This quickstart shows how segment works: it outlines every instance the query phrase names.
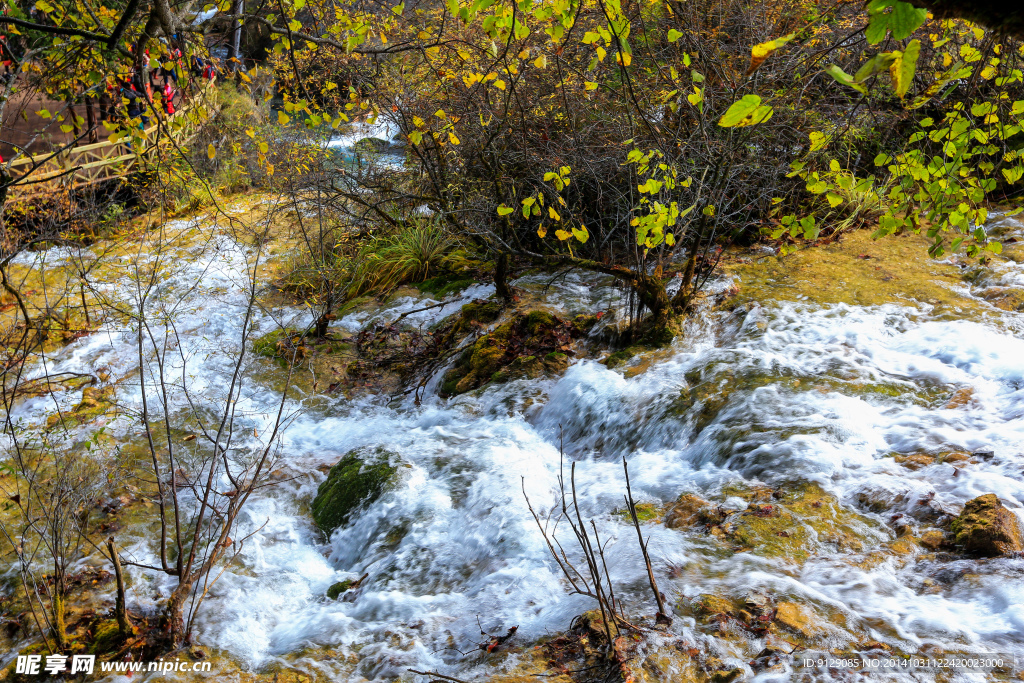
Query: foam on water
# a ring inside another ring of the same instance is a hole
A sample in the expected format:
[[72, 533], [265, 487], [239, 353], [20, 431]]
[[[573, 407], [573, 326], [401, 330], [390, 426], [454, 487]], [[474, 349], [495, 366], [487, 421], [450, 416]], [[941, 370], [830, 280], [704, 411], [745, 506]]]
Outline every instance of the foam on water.
[[[576, 468], [581, 507], [610, 542], [609, 566], [630, 609], [652, 613], [632, 530], [611, 512], [622, 504], [622, 456], [629, 459], [637, 500], [667, 503], [686, 491], [714, 497], [728, 484], [815, 480], [851, 509], [865, 493], [884, 491], [892, 506], [877, 518], [876, 544], [894, 537], [884, 524], [895, 511], [910, 514], [922, 496], [954, 508], [980, 493], [995, 493], [1020, 514], [1024, 500], [1024, 341], [986, 322], [930, 320], [927, 309], [766, 302], [750, 311], [702, 318], [646, 371], [630, 377], [591, 360], [577, 361], [561, 378], [517, 381], [446, 401], [430, 395], [422, 403], [338, 398], [308, 404], [298, 395], [288, 406], [295, 414], [281, 437], [282, 468], [295, 478], [254, 496], [235, 535], [253, 534], [237, 561], [213, 588], [197, 623], [198, 638], [253, 669], [308, 654], [311, 666], [352, 680], [393, 678], [411, 667], [483, 674], [474, 651], [481, 626], [493, 633], [517, 624], [523, 642], [565, 629], [573, 616], [592, 606], [586, 599], [569, 596], [524, 500], [523, 490], [538, 511], [548, 511], [556, 500], [560, 432]], [[662, 590], [674, 596], [760, 587], [843, 614], [850, 628], [907, 651], [928, 644], [1024, 653], [1024, 559], [859, 562], [857, 556], [823, 552], [798, 566], [748, 552], [713, 554], [694, 538], [658, 525], [649, 525], [651, 552], [658, 566], [695, 564], [701, 571], [665, 581]], [[176, 308], [185, 360], [176, 370], [195, 380], [195, 396], [215, 402], [229, 378], [249, 253], [222, 238], [192, 261], [178, 263], [160, 287], [167, 294], [189, 292]], [[332, 464], [352, 448], [377, 446], [399, 453], [403, 463], [400, 483], [325, 543], [308, 518], [307, 507], [324, 475], [316, 468]], [[130, 375], [136, 363], [134, 330], [112, 327], [67, 346], [49, 361], [47, 371], [91, 371], [102, 365]], [[526, 278], [518, 286], [540, 291], [546, 305], [574, 313], [621, 305], [615, 291], [572, 276], [548, 283]], [[995, 457], [959, 470], [936, 463], [911, 472], [889, 455], [993, 449]], [[241, 407], [260, 434], [276, 408], [277, 394], [262, 384], [249, 383]], [[433, 300], [403, 298], [378, 312], [348, 316], [337, 324], [348, 332], [426, 306]], [[171, 589], [167, 579], [135, 568], [132, 601], [151, 607]], [[478, 285], [448, 305], [409, 316], [414, 324], [430, 325], [471, 299], [491, 295], [493, 287]], [[356, 601], [327, 601], [322, 595], [333, 582], [369, 575]], [[34, 398], [21, 406], [21, 417], [38, 421], [52, 406]], [[128, 548], [141, 561], [153, 560], [153, 549], [140, 531]], [[955, 410], [945, 406], [951, 392], [969, 386], [972, 400]], [[355, 673], [343, 656], [318, 656], [319, 647], [359, 654]], [[118, 400], [137, 408], [138, 386], [121, 386]], [[693, 620], [678, 619], [674, 631], [696, 637]], [[258, 330], [272, 322], [259, 314]], [[251, 371], [271, 366], [258, 359]]]

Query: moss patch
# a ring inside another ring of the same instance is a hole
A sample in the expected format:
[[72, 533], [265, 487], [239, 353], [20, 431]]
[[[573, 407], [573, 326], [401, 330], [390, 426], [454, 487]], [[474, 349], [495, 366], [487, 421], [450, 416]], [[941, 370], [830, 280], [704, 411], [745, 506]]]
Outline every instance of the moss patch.
[[414, 285], [417, 289], [426, 294], [430, 294], [439, 299], [443, 299], [448, 296], [458, 292], [474, 284], [476, 280], [465, 278], [456, 274], [450, 273], [439, 275]]
[[782, 258], [772, 256], [756, 258], [734, 257], [724, 264], [726, 270], [738, 277], [742, 285], [730, 304], [779, 300], [799, 300], [825, 305], [839, 303], [867, 306], [895, 303], [912, 304], [917, 302], [931, 304], [956, 317], [975, 316], [983, 313], [984, 306], [955, 290], [961, 283], [962, 273], [956, 266], [931, 259], [927, 253], [927, 242], [923, 237], [911, 234], [872, 240], [868, 229], [845, 234], [839, 242], [818, 248], [798, 251]]
[[59, 414], [50, 415], [47, 420], [47, 429], [53, 429], [59, 425], [72, 426], [88, 423], [106, 414], [114, 412], [116, 408], [113, 400], [115, 391], [113, 386], [98, 387], [94, 386], [87, 386], [83, 389], [81, 401], [70, 411]]
[[[502, 382], [521, 377], [538, 377], [546, 373], [559, 374], [567, 369], [569, 361], [569, 346], [573, 339], [581, 335], [582, 328], [544, 311], [517, 313], [467, 348], [453, 367], [443, 378], [440, 393], [446, 397], [464, 393], [492, 382]], [[463, 308], [462, 319], [452, 330], [458, 330], [470, 323], [498, 314], [501, 310], [490, 308], [495, 302], [467, 304]]]
[[347, 523], [354, 511], [377, 500], [394, 482], [397, 476], [396, 455], [381, 448], [372, 450], [360, 449], [350, 452], [331, 468], [326, 480], [321, 484], [311, 507], [312, 515], [318, 527], [328, 535], [335, 529]]
[[1003, 506], [995, 494], [986, 494], [968, 502], [959, 516], [952, 522], [951, 529], [954, 535], [955, 543], [967, 552], [984, 556], [994, 556], [1003, 555], [1024, 549], [1022, 534], [1016, 515]]
[[264, 357], [278, 359], [290, 359], [294, 356], [297, 360], [303, 358], [309, 352], [302, 332], [293, 328], [278, 328], [254, 339], [252, 349], [254, 354]]

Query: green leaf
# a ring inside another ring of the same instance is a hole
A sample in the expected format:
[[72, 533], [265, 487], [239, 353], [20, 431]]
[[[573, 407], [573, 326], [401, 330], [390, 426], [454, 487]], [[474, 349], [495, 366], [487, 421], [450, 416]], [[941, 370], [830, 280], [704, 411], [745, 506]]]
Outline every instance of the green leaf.
[[890, 69], [894, 89], [898, 97], [903, 98], [908, 92], [913, 80], [920, 51], [920, 41], [916, 39], [911, 41], [905, 50], [894, 61]]
[[843, 69], [836, 65], [832, 65], [825, 69], [825, 72], [832, 76], [838, 83], [855, 89], [864, 94], [867, 94], [867, 88], [862, 84], [856, 81], [850, 74], [846, 73]]
[[854, 77], [856, 81], [862, 83], [875, 74], [887, 71], [900, 53], [898, 51], [889, 53], [880, 53], [875, 55], [858, 70]]
[[500, 216], [505, 216], [511, 214], [514, 210], [504, 204], [502, 204], [497, 207], [497, 214]]
[[986, 245], [986, 249], [997, 255], [1002, 253], [1003, 248], [1001, 243], [997, 241], [991, 241]]
[[890, 30], [894, 39], [902, 40], [908, 37], [923, 24], [927, 17], [927, 10], [917, 8], [907, 2], [900, 0], [873, 0], [866, 6], [869, 14], [869, 23], [865, 31], [865, 37], [869, 44], [878, 44], [884, 39]]
[[676, 42], [680, 38], [685, 34], [675, 29], [669, 29], [667, 36], [668, 41], [672, 43]]
[[761, 105], [761, 98], [756, 95], [749, 94], [732, 104], [725, 114], [720, 118], [718, 125], [722, 127], [742, 127], [756, 125], [769, 119], [774, 113], [772, 107], [765, 105]]
[[830, 192], [826, 194], [826, 198], [831, 208], [835, 208], [843, 202], [843, 198], [835, 193]]
[[1024, 177], [1024, 167], [1018, 166], [1011, 168], [1003, 168], [1001, 171], [1008, 183], [1013, 184], [1020, 180], [1023, 175]]

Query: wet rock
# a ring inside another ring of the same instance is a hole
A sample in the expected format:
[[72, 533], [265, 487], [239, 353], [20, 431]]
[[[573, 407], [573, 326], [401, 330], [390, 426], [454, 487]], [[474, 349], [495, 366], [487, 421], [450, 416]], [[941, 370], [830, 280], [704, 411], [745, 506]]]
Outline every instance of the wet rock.
[[319, 487], [311, 508], [313, 518], [319, 528], [327, 534], [348, 522], [353, 511], [377, 500], [397, 479], [396, 455], [381, 448], [373, 449], [358, 449], [349, 453], [331, 468], [326, 479]]
[[722, 616], [731, 616], [735, 614], [737, 610], [733, 602], [723, 597], [712, 594], [700, 594], [689, 603], [690, 611], [697, 616], [707, 620], [711, 618]]
[[770, 647], [766, 647], [751, 660], [750, 665], [752, 669], [755, 673], [760, 673], [765, 671], [780, 672], [785, 671], [786, 664], [790, 659], [787, 652]]
[[977, 292], [977, 296], [987, 301], [998, 308], [1008, 311], [1015, 312], [1024, 311], [1024, 291], [1014, 288], [1013, 287], [989, 287], [981, 291]]
[[352, 147], [353, 151], [368, 153], [385, 153], [390, 147], [390, 143], [386, 140], [374, 137], [366, 137], [355, 142]]
[[331, 600], [335, 600], [341, 595], [349, 591], [354, 590], [360, 587], [365, 579], [367, 578], [368, 574], [364, 574], [363, 576], [357, 579], [347, 579], [331, 585], [325, 593], [327, 598]]
[[[491, 382], [501, 382], [524, 377], [536, 378], [546, 374], [561, 374], [568, 366], [571, 341], [585, 332], [583, 326], [564, 320], [544, 311], [535, 310], [528, 313], [518, 313], [489, 333], [482, 336], [471, 346], [465, 350], [457, 362], [445, 375], [440, 390], [441, 395], [447, 397], [467, 392]], [[484, 311], [463, 311], [463, 320], [472, 315], [478, 316]], [[463, 324], [457, 323], [456, 328]]]
[[47, 418], [47, 430], [62, 424], [71, 426], [84, 424], [115, 410], [114, 397], [115, 390], [113, 386], [98, 387], [94, 386], [87, 386], [83, 389], [81, 400], [71, 411], [52, 415]]
[[967, 387], [962, 387], [955, 392], [945, 406], [948, 409], [954, 409], [966, 406], [971, 400], [974, 393], [974, 388], [969, 386]]
[[770, 596], [760, 591], [749, 591], [744, 598], [743, 607], [739, 613], [739, 617], [747, 627], [756, 631], [766, 630], [770, 625], [774, 611], [774, 602]]
[[941, 530], [935, 529], [927, 530], [921, 535], [920, 542], [922, 546], [930, 550], [937, 550], [946, 543], [946, 539], [945, 535]]
[[813, 613], [797, 603], [789, 602], [780, 602], [777, 606], [774, 621], [781, 626], [806, 638], [814, 638], [827, 632], [824, 626]]
[[895, 508], [900, 507], [913, 497], [913, 493], [909, 487], [894, 483], [872, 484], [864, 486], [858, 490], [854, 497], [860, 508], [870, 512], [880, 513]]
[[906, 456], [896, 456], [894, 459], [899, 463], [911, 470], [917, 470], [930, 465], [934, 463], [934, 457], [924, 454], [913, 454]]
[[1024, 541], [1016, 514], [1004, 507], [995, 494], [986, 494], [968, 502], [959, 516], [953, 521], [951, 526], [955, 543], [966, 552], [987, 557], [1003, 555], [1024, 549]]
[[304, 358], [308, 353], [308, 348], [305, 342], [305, 335], [299, 330], [291, 328], [277, 328], [253, 340], [252, 352], [256, 355], [268, 358], [288, 360], [298, 360]]
[[800, 483], [778, 492], [775, 503], [750, 503], [745, 511], [730, 516], [723, 526], [729, 539], [736, 545], [736, 550], [753, 552], [760, 555], [800, 562], [805, 560], [820, 547], [827, 546], [844, 550], [861, 550], [864, 546], [864, 538], [869, 536], [879, 538], [875, 522], [843, 508], [835, 498], [813, 483]]
[[[713, 510], [711, 504], [695, 495], [689, 494], [683, 494], [665, 516], [665, 526], [674, 529], [686, 529], [703, 524], [707, 524]], [[720, 519], [714, 523], [720, 523]]]

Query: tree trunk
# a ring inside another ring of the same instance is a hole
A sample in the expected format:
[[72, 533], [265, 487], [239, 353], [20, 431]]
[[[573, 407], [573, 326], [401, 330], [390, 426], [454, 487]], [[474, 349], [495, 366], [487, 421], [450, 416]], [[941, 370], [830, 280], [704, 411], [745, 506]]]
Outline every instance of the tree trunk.
[[511, 303], [513, 298], [513, 293], [511, 288], [508, 283], [508, 276], [509, 256], [507, 252], [501, 252], [498, 257], [495, 270], [494, 279], [497, 295], [507, 304]]
[[127, 616], [125, 596], [125, 587], [120, 559], [115, 547], [113, 537], [110, 537], [107, 542], [107, 547], [114, 565], [117, 591], [115, 605], [115, 614], [118, 625], [119, 633], [123, 639], [127, 639], [131, 634], [132, 629], [131, 624]]
[[161, 624], [171, 645], [175, 647], [181, 645], [185, 632], [185, 627], [183, 615], [185, 605], [192, 591], [192, 581], [181, 577], [178, 585], [172, 593], [165, 606]]
[[682, 275], [682, 280], [679, 289], [672, 299], [672, 305], [675, 310], [681, 312], [687, 307], [691, 299], [698, 252], [695, 244], [688, 258]]
[[95, 98], [89, 97], [85, 99], [86, 119], [89, 131], [88, 135], [90, 144], [98, 142], [97, 125], [95, 106]]

